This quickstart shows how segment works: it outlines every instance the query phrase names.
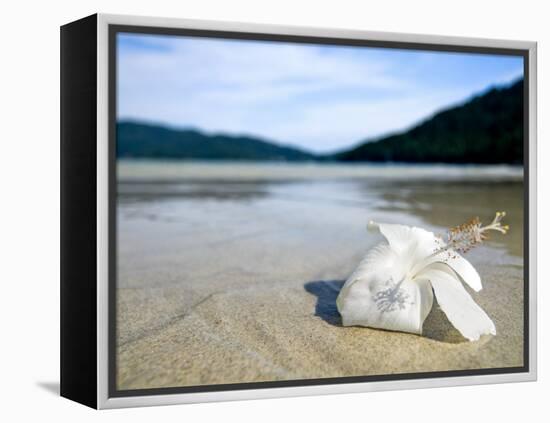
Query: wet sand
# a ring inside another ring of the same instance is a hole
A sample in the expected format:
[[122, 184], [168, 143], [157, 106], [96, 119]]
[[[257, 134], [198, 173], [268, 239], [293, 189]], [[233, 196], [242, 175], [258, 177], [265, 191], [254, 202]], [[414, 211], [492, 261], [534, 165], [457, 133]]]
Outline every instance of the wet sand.
[[[161, 175], [152, 167], [146, 172], [129, 164], [119, 169], [117, 330], [117, 388], [132, 389], [267, 381], [521, 366], [523, 362], [523, 336], [522, 183], [516, 172], [439, 172], [418, 175], [418, 169], [383, 170], [390, 176], [376, 178], [376, 172], [320, 171], [324, 178], [311, 171], [277, 171], [261, 169], [224, 173], [217, 168], [169, 169]], [[511, 232], [505, 237], [495, 237], [487, 243], [466, 255], [481, 275], [484, 289], [471, 295], [496, 323], [497, 335], [468, 343], [451, 325], [436, 304], [424, 325], [424, 336], [354, 327], [342, 327], [335, 303], [340, 287], [368, 249], [382, 239], [364, 230], [368, 219], [417, 225], [439, 232], [477, 215], [483, 220], [491, 219], [497, 210], [507, 210]]]

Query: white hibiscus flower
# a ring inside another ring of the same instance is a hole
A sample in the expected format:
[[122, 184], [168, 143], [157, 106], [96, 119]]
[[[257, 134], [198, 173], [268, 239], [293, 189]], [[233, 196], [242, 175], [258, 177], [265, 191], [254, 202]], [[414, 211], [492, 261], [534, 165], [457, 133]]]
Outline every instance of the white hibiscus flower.
[[450, 230], [446, 240], [424, 229], [395, 224], [369, 223], [369, 229], [376, 229], [388, 240], [370, 250], [344, 285], [337, 299], [337, 305], [344, 326], [355, 325], [421, 334], [424, 321], [432, 307], [434, 293], [441, 308], [451, 322], [465, 338], [473, 341], [485, 334], [496, 334], [495, 325], [485, 312], [477, 305], [462, 285], [461, 279], [477, 292], [482, 289], [480, 276], [471, 264], [459, 254], [482, 242], [490, 230], [506, 233], [509, 226], [501, 226], [501, 220], [506, 214], [498, 212], [490, 225], [483, 226], [477, 218], [465, 224]]

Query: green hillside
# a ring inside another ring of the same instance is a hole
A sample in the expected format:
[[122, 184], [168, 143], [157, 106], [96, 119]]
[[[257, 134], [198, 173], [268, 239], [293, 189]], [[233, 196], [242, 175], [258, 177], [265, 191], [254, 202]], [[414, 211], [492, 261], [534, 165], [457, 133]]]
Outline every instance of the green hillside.
[[319, 155], [295, 148], [249, 136], [236, 136], [224, 134], [209, 135], [199, 131], [187, 129], [177, 129], [131, 121], [117, 123], [117, 158], [138, 158], [273, 161], [332, 161], [355, 162], [464, 163], [497, 163], [520, 164], [523, 160], [523, 79], [508, 86], [492, 89], [469, 100], [461, 105], [444, 110], [406, 131], [373, 140], [365, 140], [355, 147], [329, 155]]
[[195, 130], [183, 130], [173, 129], [161, 126], [128, 121], [117, 123], [117, 158], [142, 158], [220, 160], [305, 161], [314, 160], [315, 156], [299, 149], [268, 142], [257, 138], [243, 136], [233, 136], [222, 134], [209, 135]]
[[495, 88], [473, 98], [462, 105], [444, 110], [407, 131], [371, 141], [366, 141], [354, 148], [335, 154], [333, 158], [340, 161], [408, 162], [415, 163], [437, 162], [458, 163], [501, 163], [520, 164], [523, 159], [523, 79], [507, 87]]

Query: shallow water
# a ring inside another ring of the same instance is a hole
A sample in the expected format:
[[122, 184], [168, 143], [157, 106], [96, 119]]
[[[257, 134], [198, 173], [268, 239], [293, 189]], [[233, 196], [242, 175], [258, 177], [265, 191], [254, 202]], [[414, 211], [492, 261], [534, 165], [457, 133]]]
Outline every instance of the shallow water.
[[[357, 214], [358, 224], [366, 225], [367, 220], [374, 220], [424, 226], [439, 232], [478, 216], [483, 222], [491, 220], [496, 211], [507, 211], [506, 221], [512, 227], [507, 237], [496, 237], [488, 242], [490, 246], [507, 248], [509, 252], [519, 257], [523, 257], [523, 195], [522, 168], [506, 166], [460, 166], [352, 165], [211, 163], [181, 162], [123, 161], [118, 167], [119, 179], [118, 190], [120, 203], [119, 214], [120, 224], [143, 216], [150, 222], [154, 220], [171, 221], [181, 226], [194, 225], [195, 219], [209, 219], [209, 226], [216, 226], [216, 221], [225, 222], [230, 213], [253, 220], [258, 210], [267, 207], [280, 216], [285, 215], [289, 221], [299, 222], [310, 215], [332, 213], [326, 225], [337, 224], [343, 209], [354, 209]], [[218, 230], [239, 231], [235, 224], [246, 226], [247, 222], [240, 219], [232, 225]]]

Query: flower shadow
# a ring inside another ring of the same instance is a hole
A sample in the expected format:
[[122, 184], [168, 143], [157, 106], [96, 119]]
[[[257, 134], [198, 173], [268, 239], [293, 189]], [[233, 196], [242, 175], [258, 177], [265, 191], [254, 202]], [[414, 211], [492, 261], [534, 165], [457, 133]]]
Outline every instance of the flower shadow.
[[458, 330], [452, 325], [437, 303], [437, 301], [434, 297], [434, 303], [431, 310], [423, 324], [423, 331], [422, 336], [434, 340], [447, 343], [455, 344], [467, 342], [469, 341], [462, 336]]
[[315, 316], [319, 317], [329, 324], [336, 326], [342, 326], [341, 317], [337, 309], [336, 303], [336, 299], [344, 283], [344, 280], [333, 280], [327, 281], [321, 280], [319, 281], [312, 281], [305, 284], [304, 289], [309, 293], [317, 297], [317, 300], [315, 308]]

